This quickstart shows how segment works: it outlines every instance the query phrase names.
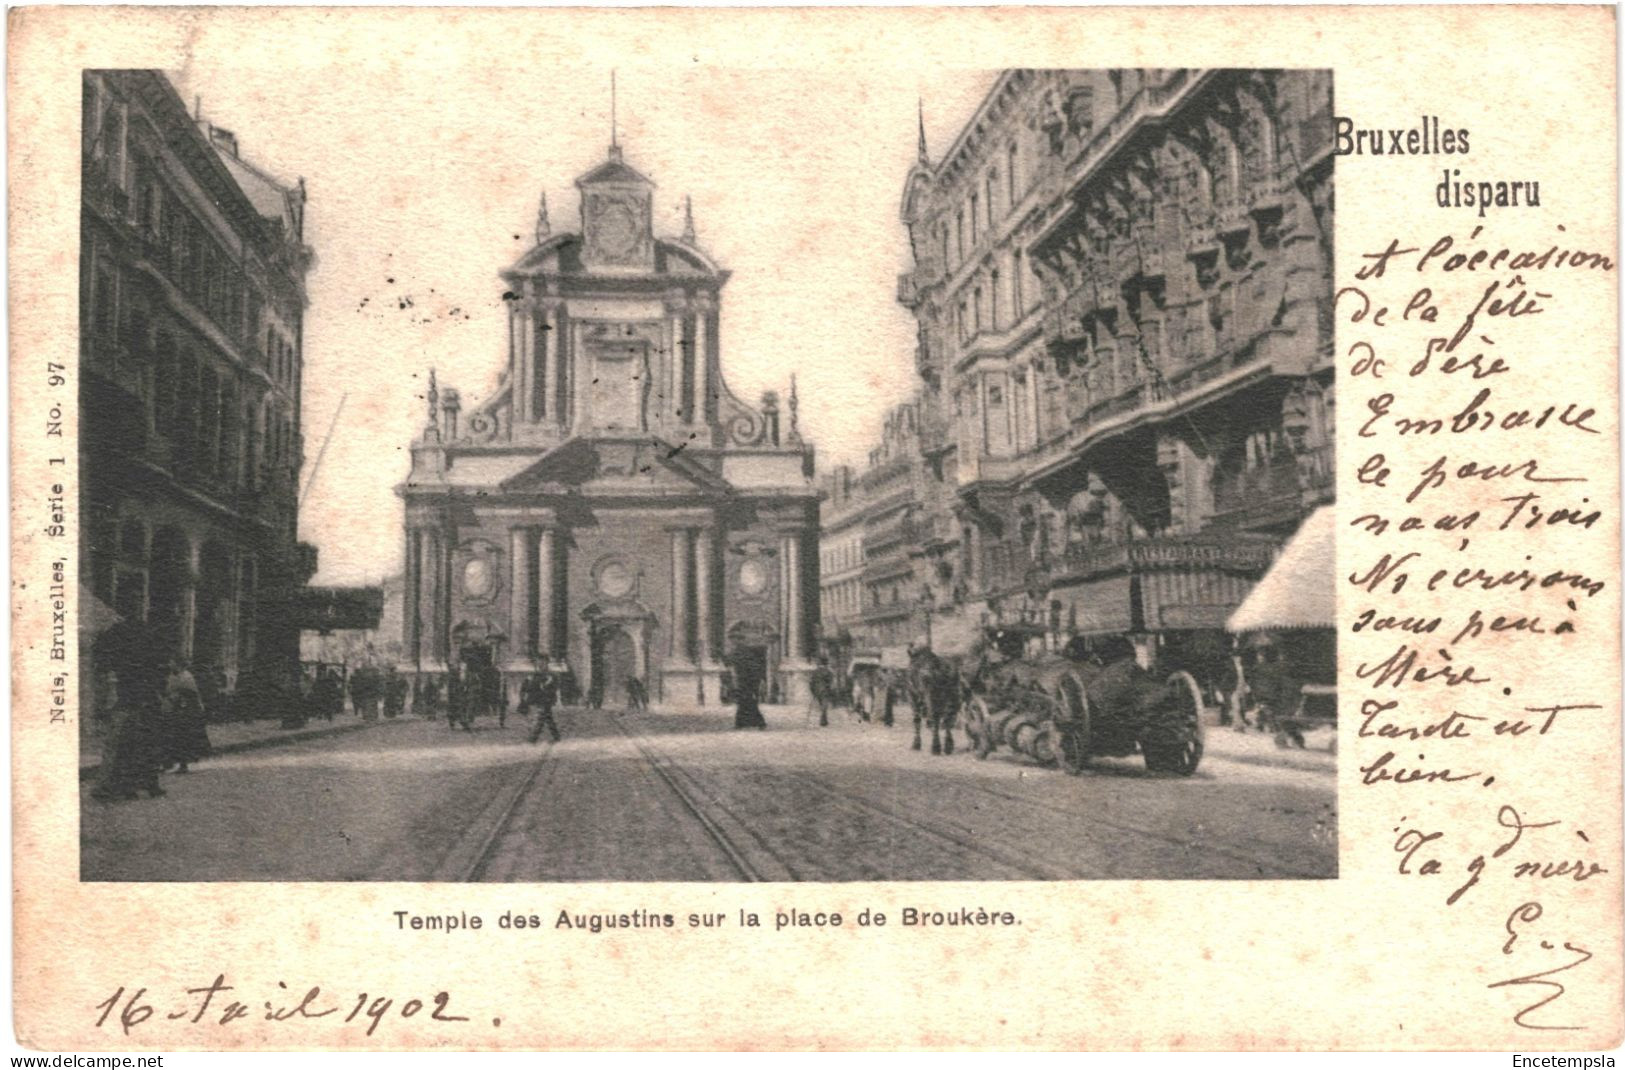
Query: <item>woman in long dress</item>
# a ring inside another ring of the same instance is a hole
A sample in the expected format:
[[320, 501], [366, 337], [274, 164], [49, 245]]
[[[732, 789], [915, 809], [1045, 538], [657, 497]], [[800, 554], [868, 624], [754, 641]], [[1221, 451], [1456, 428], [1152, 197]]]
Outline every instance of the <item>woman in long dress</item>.
[[212, 754], [212, 747], [208, 736], [204, 709], [197, 682], [183, 661], [172, 659], [163, 697], [164, 729], [162, 741], [164, 765], [175, 764], [177, 773], [188, 773], [190, 763]]

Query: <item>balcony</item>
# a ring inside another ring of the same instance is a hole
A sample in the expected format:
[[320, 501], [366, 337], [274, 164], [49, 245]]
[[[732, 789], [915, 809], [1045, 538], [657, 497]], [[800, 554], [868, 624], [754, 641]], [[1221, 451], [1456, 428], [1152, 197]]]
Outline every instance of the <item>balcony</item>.
[[1213, 521], [1216, 526], [1249, 528], [1274, 526], [1295, 521], [1309, 507], [1329, 499], [1335, 485], [1332, 446], [1323, 446], [1280, 459], [1273, 463], [1228, 475], [1215, 475], [1213, 486], [1215, 513]]

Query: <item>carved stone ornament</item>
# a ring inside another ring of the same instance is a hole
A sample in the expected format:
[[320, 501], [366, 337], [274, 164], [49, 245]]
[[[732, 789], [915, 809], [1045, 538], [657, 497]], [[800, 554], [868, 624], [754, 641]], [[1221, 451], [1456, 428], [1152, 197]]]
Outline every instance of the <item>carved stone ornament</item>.
[[636, 576], [632, 568], [622, 557], [611, 557], [600, 560], [593, 568], [594, 587], [601, 596], [608, 599], [620, 599], [628, 597], [634, 592], [636, 585]]
[[475, 604], [492, 602], [500, 588], [501, 573], [499, 551], [492, 544], [482, 541], [469, 544], [461, 551], [462, 565], [459, 573], [462, 592], [465, 600]]
[[738, 570], [738, 581], [741, 592], [748, 596], [759, 596], [765, 592], [769, 583], [769, 571], [763, 559], [758, 557], [750, 557], [741, 563]]

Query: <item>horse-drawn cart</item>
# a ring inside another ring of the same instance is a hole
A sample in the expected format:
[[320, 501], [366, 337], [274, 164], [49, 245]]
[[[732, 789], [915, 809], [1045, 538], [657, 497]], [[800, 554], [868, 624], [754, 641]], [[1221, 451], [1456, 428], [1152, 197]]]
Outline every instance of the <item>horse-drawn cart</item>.
[[[1091, 758], [1143, 754], [1148, 770], [1186, 776], [1194, 774], [1203, 754], [1202, 701], [1195, 679], [1187, 672], [1160, 673], [1140, 667], [1132, 646], [1125, 641], [1102, 654], [1085, 658], [1051, 655], [1035, 658], [1008, 658], [985, 651], [966, 685], [969, 692], [963, 707], [963, 725], [976, 755], [983, 759], [1002, 746], [1045, 763], [1054, 763], [1070, 774], [1080, 774]], [[997, 637], [991, 634], [989, 647], [997, 648]]]

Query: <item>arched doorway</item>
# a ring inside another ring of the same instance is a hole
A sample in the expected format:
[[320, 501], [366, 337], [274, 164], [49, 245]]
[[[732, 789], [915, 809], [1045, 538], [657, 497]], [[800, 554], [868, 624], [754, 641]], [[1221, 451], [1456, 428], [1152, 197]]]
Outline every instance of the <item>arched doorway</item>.
[[594, 687], [601, 686], [602, 702], [617, 706], [627, 698], [627, 681], [639, 675], [637, 663], [637, 648], [631, 635], [618, 623], [604, 623], [594, 630], [592, 649], [592, 678]]
[[737, 701], [739, 692], [745, 688], [754, 688], [762, 701], [772, 701], [779, 682], [777, 678], [778, 650], [778, 633], [762, 622], [746, 620], [737, 622], [728, 629], [727, 677], [723, 701]]
[[177, 527], [165, 526], [153, 534], [150, 560], [148, 614], [147, 620], [156, 649], [166, 656], [181, 652], [186, 609], [185, 592], [189, 568], [189, 546], [185, 536]]

